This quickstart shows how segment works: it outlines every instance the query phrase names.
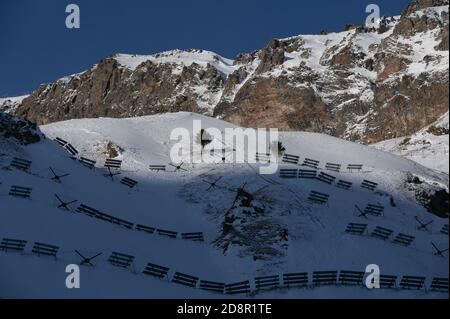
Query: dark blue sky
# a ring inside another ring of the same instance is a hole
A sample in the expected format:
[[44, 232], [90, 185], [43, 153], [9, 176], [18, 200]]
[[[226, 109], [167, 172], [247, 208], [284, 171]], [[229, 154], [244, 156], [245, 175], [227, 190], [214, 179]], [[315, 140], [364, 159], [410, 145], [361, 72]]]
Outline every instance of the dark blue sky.
[[[106, 56], [116, 52], [146, 54], [177, 48], [199, 48], [213, 51], [231, 59], [239, 52], [249, 52], [262, 47], [272, 38], [292, 36], [298, 34], [317, 34], [322, 28], [331, 31], [340, 31], [346, 23], [361, 23], [365, 21], [365, 6], [371, 3], [379, 4], [382, 15], [398, 15], [410, 0], [311, 0], [307, 1], [245, 0], [208, 1], [204, 0], [162, 0], [158, 1], [126, 0], [0, 0], [0, 97], [20, 95], [31, 92], [41, 83], [50, 82], [65, 75], [82, 71]], [[81, 29], [67, 29], [65, 25], [65, 6], [70, 3], [78, 4], [81, 11]]]

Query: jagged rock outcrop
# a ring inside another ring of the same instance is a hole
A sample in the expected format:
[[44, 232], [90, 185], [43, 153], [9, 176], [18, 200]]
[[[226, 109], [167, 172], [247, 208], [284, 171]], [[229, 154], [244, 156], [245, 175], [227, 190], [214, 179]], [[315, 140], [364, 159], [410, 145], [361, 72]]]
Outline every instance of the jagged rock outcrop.
[[448, 110], [448, 0], [415, 0], [397, 17], [383, 17], [378, 28], [368, 29], [358, 24], [347, 25], [346, 31], [335, 33], [324, 32], [320, 35], [297, 36], [286, 39], [275, 39], [259, 51], [240, 54], [233, 60], [228, 60], [210, 52], [199, 50], [176, 50], [149, 56], [115, 55], [105, 59], [85, 72], [40, 87], [11, 112], [36, 120], [40, 124], [74, 118], [97, 117], [128, 117], [176, 111], [190, 111], [215, 116], [243, 126], [258, 127], [277, 127], [283, 130], [297, 130], [323, 132], [347, 139], [370, 143], [410, 134], [435, 121]]
[[269, 260], [274, 257], [282, 256], [288, 246], [288, 229], [274, 217], [268, 215], [268, 204], [241, 187], [237, 189], [235, 199], [231, 207], [225, 214], [220, 235], [214, 242], [217, 247], [221, 248], [224, 254], [225, 254], [234, 247], [238, 247], [243, 250], [240, 254], [250, 255], [256, 260]]
[[25, 95], [23, 96], [14, 97], [8, 98], [0, 98], [0, 112], [10, 113], [14, 113], [17, 108], [22, 104], [22, 101], [29, 95]]
[[205, 105], [210, 101], [203, 101], [195, 89], [202, 87], [209, 92], [219, 92], [223, 84], [223, 79], [220, 73], [209, 64], [203, 67], [195, 63], [181, 67], [178, 73], [174, 73], [174, 64], [170, 63], [157, 64], [151, 61], [145, 61], [134, 70], [122, 67], [114, 57], [109, 57], [82, 74], [63, 79], [49, 85], [42, 85], [27, 98], [23, 102], [16, 112], [17, 115], [23, 115], [34, 119], [41, 124], [75, 118], [106, 117], [128, 117], [176, 111], [187, 111], [203, 113], [208, 111]]
[[40, 141], [43, 136], [41, 132], [38, 129], [35, 123], [25, 119], [14, 117], [10, 115], [0, 111], [0, 138], [8, 139], [12, 139], [20, 144], [25, 145], [36, 143]]
[[414, 0], [406, 7], [403, 13], [404, 14], [408, 15], [415, 12], [416, 11], [432, 7], [444, 6], [449, 5], [449, 0]]
[[429, 213], [434, 214], [440, 217], [445, 218], [449, 218], [449, 194], [448, 190], [438, 186], [422, 180], [418, 177], [408, 173], [406, 177], [405, 183], [404, 187], [409, 191], [413, 193], [418, 203], [425, 207]]
[[216, 114], [226, 118], [232, 122], [245, 127], [277, 127], [282, 130], [290, 130], [293, 126], [300, 130], [309, 130], [322, 131], [326, 130], [327, 123], [330, 123], [329, 115], [326, 110], [326, 106], [321, 99], [317, 97], [312, 89], [308, 88], [297, 89], [290, 86], [288, 79], [283, 77], [276, 78], [257, 78], [253, 81], [246, 82], [236, 95], [235, 101], [239, 101], [235, 107], [231, 104], [220, 103], [215, 110]]
[[284, 63], [285, 55], [284, 47], [284, 43], [278, 40], [273, 40], [268, 44], [266, 48], [264, 48], [258, 53], [258, 57], [260, 61], [260, 63], [256, 70], [256, 74], [261, 74], [271, 70], [275, 67]]
[[[258, 126], [273, 125], [282, 129], [317, 131], [368, 143], [410, 134], [435, 121], [448, 110], [448, 53], [438, 51], [448, 46], [448, 7], [429, 7], [426, 1], [416, 1], [398, 18], [383, 18], [379, 30], [368, 31], [359, 25], [349, 25], [346, 32], [330, 37], [299, 37], [268, 45], [268, 49], [281, 48], [288, 54], [283, 65], [276, 70], [276, 64], [269, 64], [271, 68], [264, 68], [268, 72], [249, 78], [232, 100], [228, 99], [219, 103], [214, 114], [241, 125]], [[291, 53], [301, 56], [299, 65], [288, 67]], [[430, 47], [426, 41], [436, 41], [436, 48]], [[319, 61], [312, 59], [320, 51]], [[443, 6], [445, 1], [430, 3]], [[316, 43], [321, 41], [326, 44], [322, 48]], [[277, 84], [283, 82], [283, 89], [279, 90]], [[369, 44], [362, 41], [372, 38]], [[315, 99], [304, 91], [312, 93]]]

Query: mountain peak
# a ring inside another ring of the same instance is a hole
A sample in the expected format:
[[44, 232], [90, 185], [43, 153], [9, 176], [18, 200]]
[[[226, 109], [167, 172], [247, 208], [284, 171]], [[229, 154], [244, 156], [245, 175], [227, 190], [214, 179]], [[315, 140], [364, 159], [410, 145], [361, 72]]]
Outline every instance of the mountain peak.
[[[448, 6], [442, 6], [446, 1], [430, 1], [414, 1], [406, 10], [414, 13], [382, 18], [379, 29], [368, 29], [360, 26], [348, 27], [346, 31], [316, 35], [299, 35], [283, 39], [275, 39], [259, 50], [238, 55], [234, 60], [225, 58], [213, 52], [198, 49], [174, 50], [148, 55], [115, 54], [84, 72], [41, 87], [22, 102], [14, 113], [37, 120], [40, 124], [74, 118], [107, 116], [112, 117], [129, 117], [181, 111], [196, 112], [221, 118], [245, 127], [276, 127], [282, 130], [300, 130], [320, 132], [352, 140], [369, 143], [411, 134], [437, 120], [448, 108]], [[396, 113], [395, 119], [386, 114]]]
[[215, 67], [222, 72], [227, 75], [234, 71], [235, 67], [233, 67], [233, 60], [222, 57], [214, 52], [197, 49], [188, 49], [184, 50], [177, 49], [149, 55], [116, 54], [112, 56], [119, 64], [132, 70], [134, 70], [142, 64], [148, 61], [157, 64], [162, 64], [167, 63], [184, 66], [189, 66], [193, 63], [201, 65], [205, 67], [209, 64]]
[[447, 6], [449, 5], [449, 0], [413, 0], [405, 9], [402, 14], [403, 15], [407, 15], [412, 13], [416, 11], [432, 7]]

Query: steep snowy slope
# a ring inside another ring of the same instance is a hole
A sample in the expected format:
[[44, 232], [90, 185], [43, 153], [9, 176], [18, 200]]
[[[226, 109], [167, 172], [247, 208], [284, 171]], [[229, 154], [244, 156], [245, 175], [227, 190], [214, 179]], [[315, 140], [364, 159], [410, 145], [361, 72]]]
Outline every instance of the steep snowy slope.
[[[65, 121], [40, 127], [49, 140], [26, 146], [19, 146], [11, 139], [3, 141], [0, 160], [0, 237], [29, 240], [24, 255], [0, 252], [0, 297], [143, 297], [214, 298], [223, 296], [142, 275], [143, 267], [150, 262], [170, 268], [169, 276], [178, 271], [207, 280], [229, 283], [250, 280], [253, 291], [253, 276], [326, 270], [349, 270], [364, 271], [367, 264], [379, 264], [382, 274], [426, 276], [427, 287], [435, 276], [448, 277], [448, 258], [434, 256], [431, 241], [441, 248], [448, 248], [448, 238], [439, 231], [448, 220], [432, 214], [419, 204], [407, 181], [412, 174], [430, 187], [448, 188], [448, 177], [406, 159], [371, 148], [319, 134], [305, 133], [283, 133], [280, 138], [288, 153], [318, 160], [322, 169], [326, 162], [364, 164], [362, 172], [326, 172], [354, 184], [350, 191], [316, 180], [282, 179], [277, 175], [259, 175], [258, 168], [261, 164], [183, 164], [184, 171], [167, 165], [167, 172], [149, 172], [148, 164], [170, 164], [169, 151], [175, 142], [168, 139], [172, 130], [180, 127], [191, 128], [193, 119], [201, 120], [204, 127], [215, 127], [221, 130], [234, 125], [187, 112], [127, 119], [111, 119], [107, 118]], [[294, 298], [358, 297], [373, 298], [387, 297], [392, 298], [447, 298], [445, 293], [381, 289], [373, 292], [359, 287], [330, 286], [311, 289], [285, 289], [259, 293], [257, 297]], [[130, 222], [181, 233], [203, 232], [206, 242], [194, 242], [169, 238], [125, 228], [74, 211], [81, 203], [113, 216]], [[81, 289], [68, 290], [65, 286], [65, 265], [81, 262], [74, 249], [87, 256], [104, 253], [93, 261], [95, 267], [82, 266], [81, 271]], [[367, 235], [357, 236], [346, 234], [345, 230], [349, 222], [366, 223], [370, 233], [377, 225], [394, 230], [391, 240], [384, 241]], [[50, 139], [59, 137], [69, 142], [84, 156], [96, 160], [98, 168], [91, 170], [70, 158], [66, 151]], [[123, 160], [122, 174], [114, 180], [104, 176], [103, 161], [114, 152]], [[112, 250], [136, 256], [131, 272], [111, 266], [107, 261]], [[57, 260], [31, 254], [31, 246], [35, 241], [61, 246]], [[368, 204], [385, 205], [384, 216], [360, 217], [355, 205], [363, 209]], [[7, 195], [11, 185], [33, 187], [31, 199], [20, 199]], [[22, 172], [10, 167], [10, 161], [14, 156], [33, 160], [30, 172]], [[306, 199], [312, 189], [331, 195], [326, 205], [313, 204]], [[397, 233], [405, 233], [416, 237], [412, 248], [391, 243]], [[429, 232], [419, 231], [415, 216], [424, 221], [434, 221]], [[65, 201], [77, 200], [68, 211], [59, 208], [55, 193]], [[365, 178], [379, 184], [373, 193], [359, 186]], [[130, 189], [118, 182], [124, 176], [138, 181], [137, 188]], [[59, 174], [69, 173], [59, 184], [52, 181], [49, 166]], [[282, 168], [306, 168], [283, 163]], [[204, 181], [212, 182], [222, 177], [213, 188]]]
[[449, 115], [447, 113], [436, 122], [424, 128], [411, 136], [393, 139], [381, 142], [373, 145], [375, 148], [403, 156], [419, 163], [427, 167], [440, 171], [448, 173], [449, 171]]
[[163, 52], [153, 55], [147, 55], [149, 56], [141, 55], [119, 54], [113, 56], [121, 65], [134, 70], [140, 65], [145, 62], [150, 61], [157, 64], [163, 64], [167, 63], [174, 64], [178, 67], [173, 71], [181, 73], [184, 66], [189, 66], [193, 63], [199, 64], [206, 68], [208, 64], [213, 66], [224, 74], [225, 78], [227, 76], [237, 69], [237, 67], [233, 65], [234, 61], [220, 56], [213, 52], [202, 50], [173, 50], [171, 51]]

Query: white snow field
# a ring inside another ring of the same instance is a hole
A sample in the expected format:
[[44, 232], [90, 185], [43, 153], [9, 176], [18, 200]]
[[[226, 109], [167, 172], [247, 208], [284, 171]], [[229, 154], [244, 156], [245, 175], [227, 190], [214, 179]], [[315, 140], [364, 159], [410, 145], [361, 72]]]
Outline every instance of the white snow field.
[[199, 64], [205, 67], [209, 64], [213, 66], [227, 76], [237, 69], [237, 67], [232, 65], [234, 61], [220, 56], [216, 53], [204, 50], [196, 50], [193, 49], [189, 50], [173, 50], [159, 53], [152, 55], [142, 55], [120, 54], [116, 54], [114, 57], [121, 65], [134, 70], [144, 62], [149, 61], [156, 63], [173, 63], [179, 66], [179, 72], [181, 72], [183, 66], [189, 66], [193, 63]]
[[[24, 253], [0, 252], [0, 298], [334, 298], [448, 298], [448, 293], [428, 290], [434, 276], [448, 278], [449, 260], [446, 252], [442, 258], [433, 253], [432, 242], [440, 249], [448, 249], [448, 236], [439, 232], [449, 220], [432, 214], [416, 202], [413, 193], [404, 186], [407, 172], [430, 184], [448, 189], [448, 175], [427, 168], [407, 159], [365, 146], [320, 134], [306, 133], [281, 133], [280, 137], [287, 153], [320, 161], [319, 170], [354, 184], [349, 191], [314, 179], [282, 179], [277, 175], [259, 175], [258, 168], [261, 164], [183, 164], [183, 171], [167, 165], [167, 172], [149, 171], [149, 164], [170, 164], [169, 152], [174, 142], [169, 139], [172, 129], [180, 127], [191, 128], [193, 119], [201, 120], [203, 126], [224, 129], [233, 125], [219, 120], [190, 113], [175, 113], [129, 119], [112, 119], [108, 118], [73, 120], [45, 125], [40, 128], [48, 139], [29, 146], [19, 146], [11, 140], [0, 140], [0, 238], [28, 240]], [[286, 287], [255, 293], [231, 295], [214, 293], [174, 283], [169, 279], [160, 279], [141, 273], [149, 262], [169, 268], [168, 278], [179, 272], [207, 280], [229, 284], [249, 280], [251, 291], [255, 290], [254, 277], [290, 273], [309, 272], [309, 286], [305, 288]], [[287, 228], [287, 241], [265, 243], [257, 240], [262, 233], [260, 227], [247, 235], [248, 241], [230, 244], [226, 250], [219, 246], [225, 214], [232, 205], [238, 188], [245, 183], [244, 188], [265, 211], [255, 218], [262, 226]], [[313, 272], [351, 270], [364, 272], [368, 264], [379, 264], [381, 274], [398, 276], [397, 287], [404, 275], [425, 276], [425, 289], [413, 290], [397, 289], [370, 289], [360, 286], [335, 285], [311, 287]], [[132, 223], [179, 232], [176, 239], [126, 228], [75, 211], [80, 204], [85, 204], [102, 212]], [[66, 289], [66, 266], [82, 261], [73, 250], [77, 250], [87, 257], [103, 253], [92, 261], [94, 266], [81, 265], [81, 288]], [[120, 151], [117, 159], [123, 160], [121, 174], [113, 179], [103, 176], [108, 142]], [[52, 139], [61, 138], [73, 145], [82, 156], [98, 161], [94, 170], [84, 167]], [[107, 262], [112, 251], [135, 256], [131, 269], [122, 269]], [[32, 254], [34, 242], [56, 245], [60, 247], [56, 258]], [[385, 209], [383, 216], [359, 217], [355, 205], [364, 208], [368, 204], [383, 205]], [[31, 199], [22, 199], [7, 195], [12, 185], [33, 188]], [[344, 231], [350, 222], [368, 224], [368, 233], [361, 235], [350, 235]], [[307, 199], [311, 189], [330, 195], [328, 203], [323, 205], [311, 203]], [[29, 170], [25, 172], [9, 167], [13, 156], [33, 161]], [[369, 236], [377, 225], [394, 231], [388, 241]], [[408, 248], [391, 242], [399, 232], [416, 237]], [[180, 233], [203, 232], [205, 242], [195, 242], [181, 239]], [[321, 170], [326, 162], [343, 164], [340, 173]], [[68, 211], [59, 208], [55, 194], [66, 201], [77, 200]], [[363, 179], [378, 183], [376, 190], [372, 191], [359, 187]], [[125, 176], [139, 182], [132, 190], [119, 182]], [[57, 183], [53, 182], [49, 166], [58, 174], [70, 174]], [[419, 230], [415, 215], [423, 222], [433, 221], [427, 231]], [[362, 171], [347, 171], [346, 164], [363, 164]], [[281, 168], [306, 169], [298, 165], [281, 164]], [[220, 178], [217, 187], [212, 187], [203, 180], [212, 182]]]
[[[375, 148], [393, 153], [399, 155], [401, 155], [427, 167], [449, 174], [449, 155], [450, 151], [449, 144], [449, 136], [448, 132], [449, 128], [449, 116], [448, 112], [434, 123], [422, 129], [418, 132], [410, 136], [392, 139], [373, 144]], [[434, 134], [430, 130], [430, 128], [436, 128], [444, 131], [438, 135]]]

